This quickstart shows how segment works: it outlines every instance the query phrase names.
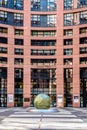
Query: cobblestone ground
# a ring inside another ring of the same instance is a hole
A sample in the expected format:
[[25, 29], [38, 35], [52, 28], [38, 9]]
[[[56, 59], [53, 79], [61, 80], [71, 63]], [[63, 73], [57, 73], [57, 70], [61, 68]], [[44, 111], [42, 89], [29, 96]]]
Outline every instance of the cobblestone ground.
[[87, 108], [66, 108], [62, 109], [59, 108], [57, 112], [49, 113], [51, 112], [46, 113], [38, 112], [28, 112], [29, 108], [0, 108], [0, 130], [87, 130]]

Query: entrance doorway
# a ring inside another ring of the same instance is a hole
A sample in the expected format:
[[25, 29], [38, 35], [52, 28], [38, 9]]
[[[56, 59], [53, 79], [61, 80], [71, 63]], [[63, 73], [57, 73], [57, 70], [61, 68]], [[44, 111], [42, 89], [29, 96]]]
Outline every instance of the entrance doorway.
[[56, 80], [55, 75], [56, 77], [56, 71], [55, 73], [56, 69], [32, 69], [31, 72], [31, 106], [34, 106], [34, 100], [37, 95], [41, 93], [44, 93], [48, 95], [49, 97], [50, 95], [51, 101], [51, 106], [54, 107], [56, 106]]

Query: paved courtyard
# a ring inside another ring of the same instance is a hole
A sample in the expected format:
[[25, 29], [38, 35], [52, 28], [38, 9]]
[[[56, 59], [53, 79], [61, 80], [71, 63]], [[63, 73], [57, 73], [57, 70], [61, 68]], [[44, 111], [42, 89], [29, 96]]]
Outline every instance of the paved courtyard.
[[65, 109], [60, 108], [59, 107], [58, 112], [51, 113], [33, 112], [28, 112], [29, 108], [0, 108], [0, 130], [87, 130], [87, 108], [63, 108]]

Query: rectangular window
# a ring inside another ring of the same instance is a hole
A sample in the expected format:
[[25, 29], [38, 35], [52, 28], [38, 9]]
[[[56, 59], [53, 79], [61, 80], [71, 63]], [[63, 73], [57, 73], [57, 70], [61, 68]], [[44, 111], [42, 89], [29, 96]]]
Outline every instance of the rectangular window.
[[64, 0], [64, 9], [66, 10], [74, 8], [73, 7], [73, 0]]
[[23, 8], [23, 0], [14, 0], [14, 8], [20, 10], [24, 9]]
[[87, 47], [82, 47], [84, 48], [80, 48], [80, 54], [87, 54]]
[[4, 37], [0, 37], [0, 43], [2, 43], [7, 44], [8, 43], [8, 39]]
[[0, 63], [6, 64], [7, 62], [7, 58], [5, 57], [0, 57]]
[[31, 55], [43, 55], [41, 56], [46, 55], [55, 55], [56, 54], [56, 50], [36, 50], [32, 49], [31, 51]]
[[56, 15], [31, 15], [31, 26], [34, 27], [32, 26], [37, 27], [39, 26], [40, 27], [55, 27], [56, 25]]
[[73, 39], [64, 39], [64, 45], [73, 45]]
[[78, 8], [85, 7], [87, 6], [87, 0], [80, 0], [76, 1], [78, 2]]
[[3, 11], [0, 11], [0, 23], [5, 24], [7, 23], [7, 12]]
[[82, 37], [84, 38], [80, 38], [80, 44], [87, 44], [87, 37]]
[[22, 39], [15, 39], [15, 45], [23, 45], [24, 44], [24, 40]]
[[19, 65], [23, 64], [23, 58], [15, 58], [14, 60], [14, 64], [21, 64]]
[[65, 59], [64, 60], [64, 65], [72, 65], [73, 63], [73, 62], [72, 58], [67, 58]]
[[87, 64], [87, 57], [81, 57], [80, 60], [80, 64]]
[[15, 29], [15, 30], [14, 34], [17, 35], [23, 35], [24, 31], [21, 29]]
[[64, 49], [64, 55], [72, 55], [73, 53], [73, 49]]
[[73, 14], [65, 14], [64, 17], [64, 26], [70, 26], [74, 25], [74, 18]]
[[49, 30], [50, 31], [41, 31], [33, 30], [32, 32], [31, 30], [31, 35], [34, 36], [40, 36], [44, 37], [51, 36], [56, 36], [56, 31], [51, 30], [53, 31]]
[[66, 29], [68, 30], [64, 30], [64, 36], [72, 36], [73, 34], [73, 30], [71, 29]]
[[14, 54], [19, 55], [23, 55], [23, 49], [17, 48], [14, 49]]
[[80, 34], [84, 34], [87, 33], [87, 27], [83, 27], [85, 28], [80, 28], [79, 32]]
[[0, 47], [0, 53], [8, 54], [7, 53], [7, 48], [5, 47]]
[[31, 45], [34, 46], [55, 46], [56, 44], [56, 40], [31, 40]]
[[3, 7], [7, 7], [8, 3], [8, 0], [0, 0], [0, 6]]
[[87, 22], [87, 11], [83, 11], [85, 12], [81, 12], [80, 15], [80, 24], [86, 24]]
[[19, 26], [23, 26], [23, 14], [15, 13], [14, 14], [14, 24]]
[[0, 27], [0, 33], [4, 33], [7, 34], [8, 33], [8, 29], [3, 27]]

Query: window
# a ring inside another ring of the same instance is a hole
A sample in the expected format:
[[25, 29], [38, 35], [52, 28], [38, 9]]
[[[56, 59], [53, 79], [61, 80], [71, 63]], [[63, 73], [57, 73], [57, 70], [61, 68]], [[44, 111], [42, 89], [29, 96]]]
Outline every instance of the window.
[[87, 57], [81, 57], [80, 60], [80, 64], [87, 64]]
[[56, 9], [56, 0], [44, 0], [46, 1], [40, 0], [31, 0], [31, 10], [34, 11], [55, 11]]
[[31, 40], [31, 45], [34, 46], [55, 46], [56, 44], [56, 40]]
[[87, 11], [83, 11], [85, 12], [81, 12], [80, 15], [80, 24], [86, 24], [87, 22]]
[[80, 34], [82, 34], [87, 33], [87, 27], [83, 28], [80, 28]]
[[87, 6], [87, 0], [78, 0], [78, 8], [85, 7]]
[[64, 55], [72, 55], [73, 53], [73, 49], [64, 49]]
[[3, 11], [0, 11], [0, 23], [5, 23], [3, 24], [7, 23], [7, 12]]
[[43, 27], [55, 27], [56, 25], [56, 15], [31, 15], [31, 24], [32, 28], [33, 26], [38, 27], [36, 26]]
[[5, 57], [0, 57], [0, 63], [2, 63], [6, 64], [7, 62], [7, 58]]
[[0, 43], [2, 43], [7, 44], [8, 43], [8, 39], [4, 37], [0, 37]]
[[84, 48], [80, 48], [80, 54], [87, 54], [87, 47], [82, 47]]
[[31, 26], [40, 26], [40, 15], [31, 15]]
[[52, 36], [56, 36], [56, 31], [50, 31], [52, 30], [46, 31], [41, 31], [33, 30], [32, 32], [31, 30], [31, 35], [34, 36], [39, 36], [43, 37]]
[[4, 33], [7, 34], [8, 33], [8, 29], [3, 27], [0, 27], [0, 33]]
[[87, 37], [82, 37], [84, 38], [80, 38], [80, 44], [87, 44]]
[[70, 26], [74, 25], [74, 19], [73, 14], [65, 14], [64, 17], [64, 25], [66, 26]]
[[56, 50], [33, 50], [32, 48], [31, 53], [31, 55], [55, 55], [56, 54]]
[[73, 40], [71, 39], [64, 39], [64, 45], [73, 45]]
[[14, 60], [14, 64], [23, 64], [23, 58], [15, 58]]
[[14, 13], [14, 24], [16, 25], [23, 26], [23, 14]]
[[22, 10], [23, 8], [23, 0], [14, 0], [14, 7], [17, 9]]
[[64, 36], [72, 36], [73, 34], [73, 30], [71, 29], [67, 29], [69, 30], [64, 30]]
[[23, 69], [21, 68], [15, 68], [14, 72], [15, 78], [22, 78], [23, 80]]
[[15, 39], [15, 45], [23, 45], [24, 44], [24, 40], [22, 39]]
[[7, 48], [5, 47], [0, 47], [0, 53], [4, 53], [7, 54]]
[[45, 66], [50, 65], [56, 65], [56, 59], [31, 59], [31, 65], [37, 65], [40, 66], [38, 65], [42, 66], [41, 65]]
[[65, 10], [70, 9], [74, 8], [73, 7], [73, 0], [64, 0], [64, 8]]
[[0, 0], [0, 6], [3, 7], [7, 7], [8, 3], [8, 0]]
[[23, 35], [24, 31], [20, 29], [15, 29], [15, 35]]
[[72, 58], [68, 58], [64, 59], [64, 65], [72, 65], [73, 61]]
[[23, 49], [17, 48], [15, 48], [14, 51], [16, 55], [23, 55]]

